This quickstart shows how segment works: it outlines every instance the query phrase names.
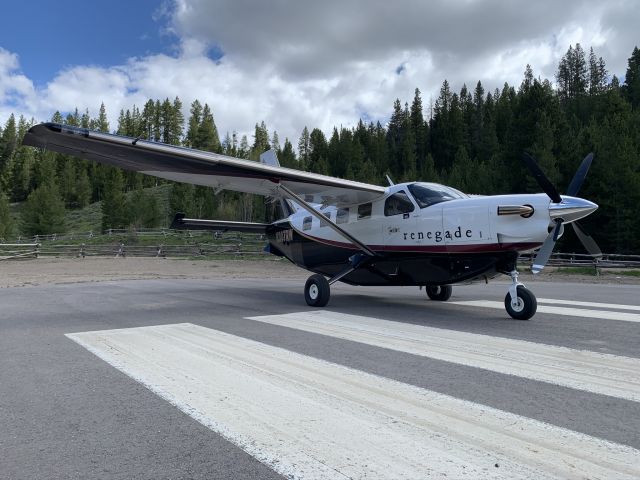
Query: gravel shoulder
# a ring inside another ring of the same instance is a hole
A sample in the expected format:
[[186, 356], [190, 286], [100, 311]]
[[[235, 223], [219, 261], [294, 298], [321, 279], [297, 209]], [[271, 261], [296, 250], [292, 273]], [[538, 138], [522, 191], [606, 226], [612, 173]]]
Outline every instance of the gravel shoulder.
[[[123, 280], [150, 279], [175, 279], [254, 278], [283, 278], [304, 280], [309, 276], [308, 272], [283, 259], [270, 259], [258, 260], [236, 259], [197, 260], [154, 258], [122, 258], [89, 257], [85, 258], [43, 258], [24, 260], [12, 260], [0, 262], [0, 288], [32, 286], [50, 284], [78, 283]], [[525, 283], [548, 282], [623, 284], [640, 285], [640, 277], [631, 277], [609, 272], [599, 277], [587, 275], [565, 274], [550, 270], [535, 277], [523, 270], [519, 279]]]

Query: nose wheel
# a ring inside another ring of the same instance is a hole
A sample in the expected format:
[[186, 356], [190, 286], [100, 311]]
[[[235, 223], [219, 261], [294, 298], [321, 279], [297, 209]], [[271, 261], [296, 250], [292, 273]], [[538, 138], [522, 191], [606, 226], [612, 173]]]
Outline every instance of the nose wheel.
[[515, 270], [510, 273], [513, 282], [506, 296], [504, 302], [507, 313], [513, 318], [519, 320], [528, 320], [537, 312], [537, 301], [534, 294], [522, 284], [518, 282], [518, 274]]

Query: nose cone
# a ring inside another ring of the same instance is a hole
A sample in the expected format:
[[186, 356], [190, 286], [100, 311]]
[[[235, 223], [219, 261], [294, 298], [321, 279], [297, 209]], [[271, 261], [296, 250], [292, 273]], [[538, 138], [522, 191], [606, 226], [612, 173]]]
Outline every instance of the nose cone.
[[590, 201], [580, 198], [568, 196], [561, 196], [563, 202], [557, 203], [551, 203], [549, 207], [549, 214], [552, 220], [560, 218], [566, 223], [569, 223], [580, 219], [587, 216], [595, 211], [598, 207], [598, 205]]

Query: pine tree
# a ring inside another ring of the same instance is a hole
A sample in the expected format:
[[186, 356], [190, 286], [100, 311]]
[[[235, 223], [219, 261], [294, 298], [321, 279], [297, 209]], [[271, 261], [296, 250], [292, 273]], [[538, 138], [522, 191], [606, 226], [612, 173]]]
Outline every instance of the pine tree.
[[271, 144], [271, 148], [275, 151], [276, 155], [278, 155], [279, 156], [281, 152], [281, 148], [280, 144], [279, 137], [276, 131], [274, 131], [272, 137]]
[[424, 119], [422, 101], [419, 89], [416, 87], [413, 101], [411, 107], [411, 127], [415, 143], [416, 161], [418, 165], [422, 165], [426, 158], [428, 143], [428, 132], [427, 125]]
[[402, 125], [402, 131], [401, 146], [398, 159], [398, 172], [401, 176], [400, 178], [404, 181], [409, 181], [415, 179], [417, 163], [416, 158], [416, 143], [412, 126], [411, 118], [408, 111], [408, 107], [406, 104], [404, 117]]
[[208, 104], [205, 104], [202, 113], [202, 120], [198, 128], [193, 148], [213, 152], [220, 153], [221, 149], [221, 145], [214, 119]]
[[254, 142], [251, 151], [250, 158], [253, 160], [258, 160], [260, 155], [266, 151], [270, 149], [268, 131], [266, 125], [263, 120], [260, 125], [255, 124], [254, 137]]
[[203, 108], [198, 100], [194, 100], [191, 105], [189, 121], [188, 122], [188, 127], [184, 143], [187, 147], [196, 148], [198, 131], [202, 118]]
[[400, 100], [396, 99], [394, 102], [393, 111], [387, 129], [387, 142], [390, 159], [390, 165], [387, 166], [393, 175], [397, 177], [401, 175], [400, 159], [403, 139], [403, 128], [405, 125], [405, 112], [402, 108]]
[[588, 86], [589, 95], [595, 95], [603, 93], [606, 89], [607, 85], [607, 71], [605, 67], [605, 63], [602, 57], [597, 58], [592, 47], [591, 46], [589, 57], [589, 88]]
[[105, 133], [109, 133], [109, 124], [106, 113], [106, 109], [103, 101], [100, 106], [99, 111], [98, 117], [95, 122], [94, 129]]
[[279, 157], [280, 164], [284, 167], [291, 168], [299, 168], [298, 162], [292, 145], [288, 138], [285, 138], [285, 142]]
[[26, 147], [19, 147], [16, 153], [11, 171], [11, 178], [10, 182], [11, 190], [11, 200], [15, 202], [25, 201], [30, 191], [32, 180], [32, 171], [35, 163], [34, 154], [34, 149]]
[[81, 118], [80, 125], [83, 128], [90, 128], [90, 117], [88, 109], [86, 109]]
[[22, 211], [21, 217], [23, 233], [30, 236], [37, 235], [44, 235], [56, 233], [61, 233], [65, 231], [64, 220], [65, 214], [64, 203], [60, 196], [57, 186], [52, 182], [48, 182], [35, 189], [29, 196]]
[[628, 60], [628, 67], [626, 73], [624, 91], [626, 97], [634, 109], [640, 107], [640, 51], [637, 46], [635, 46], [631, 56]]
[[0, 175], [3, 175], [7, 168], [10, 164], [17, 146], [17, 128], [14, 114], [12, 113], [5, 124], [0, 139]]
[[123, 192], [124, 188], [124, 181], [122, 171], [114, 167], [108, 167], [107, 174], [105, 179], [104, 188], [102, 195], [102, 229], [105, 230], [115, 228], [123, 228], [127, 226], [126, 198]]
[[172, 113], [170, 118], [169, 133], [170, 144], [175, 145], [180, 145], [183, 136], [183, 132], [184, 116], [182, 112], [182, 103], [180, 99], [176, 96], [173, 102], [172, 107]]
[[307, 166], [308, 170], [317, 173], [328, 174], [328, 165], [327, 161], [328, 153], [328, 145], [324, 134], [320, 129], [316, 128], [310, 133], [309, 150], [309, 158]]
[[170, 190], [169, 205], [170, 211], [174, 214], [179, 212], [183, 213], [189, 217], [196, 215], [195, 203], [195, 186], [191, 184], [179, 183], [173, 183]]
[[298, 150], [299, 168], [303, 170], [307, 170], [308, 169], [310, 153], [310, 134], [306, 125], [303, 130], [300, 138], [298, 144]]
[[558, 93], [562, 101], [572, 100], [584, 95], [586, 93], [588, 84], [587, 67], [584, 50], [578, 42], [575, 47], [570, 46], [568, 50], [561, 60], [559, 66], [556, 78], [558, 85]]
[[76, 173], [75, 166], [73, 161], [66, 161], [60, 176], [60, 185], [61, 195], [66, 207], [73, 207], [77, 206], [76, 201]]
[[90, 203], [91, 199], [91, 193], [92, 193], [90, 181], [85, 168], [80, 168], [78, 171], [76, 183], [75, 188], [75, 205], [79, 208], [84, 208]]
[[153, 228], [159, 226], [162, 221], [162, 215], [157, 198], [145, 189], [138, 189], [131, 192], [126, 204], [128, 225], [137, 229], [142, 228]]
[[155, 102], [150, 99], [145, 103], [141, 116], [141, 133], [142, 137], [148, 140], [153, 138], [154, 127], [155, 109]]
[[0, 191], [0, 243], [7, 240], [13, 232], [13, 228], [14, 224], [13, 219], [10, 214], [9, 203], [6, 197], [2, 191]]

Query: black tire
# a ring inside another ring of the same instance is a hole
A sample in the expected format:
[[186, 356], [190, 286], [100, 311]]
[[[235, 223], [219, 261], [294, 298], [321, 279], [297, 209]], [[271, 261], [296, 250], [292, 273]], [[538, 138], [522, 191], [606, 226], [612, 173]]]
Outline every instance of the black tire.
[[451, 297], [452, 293], [452, 285], [441, 285], [439, 286], [426, 286], [426, 293], [428, 297], [432, 300], [439, 301], [447, 301]]
[[509, 292], [507, 293], [504, 301], [506, 310], [512, 318], [519, 320], [528, 320], [537, 312], [537, 301], [535, 295], [529, 290], [520, 284], [517, 288], [518, 308], [513, 308], [511, 304], [511, 296]]
[[305, 285], [305, 298], [307, 305], [315, 307], [323, 307], [327, 305], [330, 297], [330, 286], [326, 278], [323, 275], [315, 274], [309, 277]]

